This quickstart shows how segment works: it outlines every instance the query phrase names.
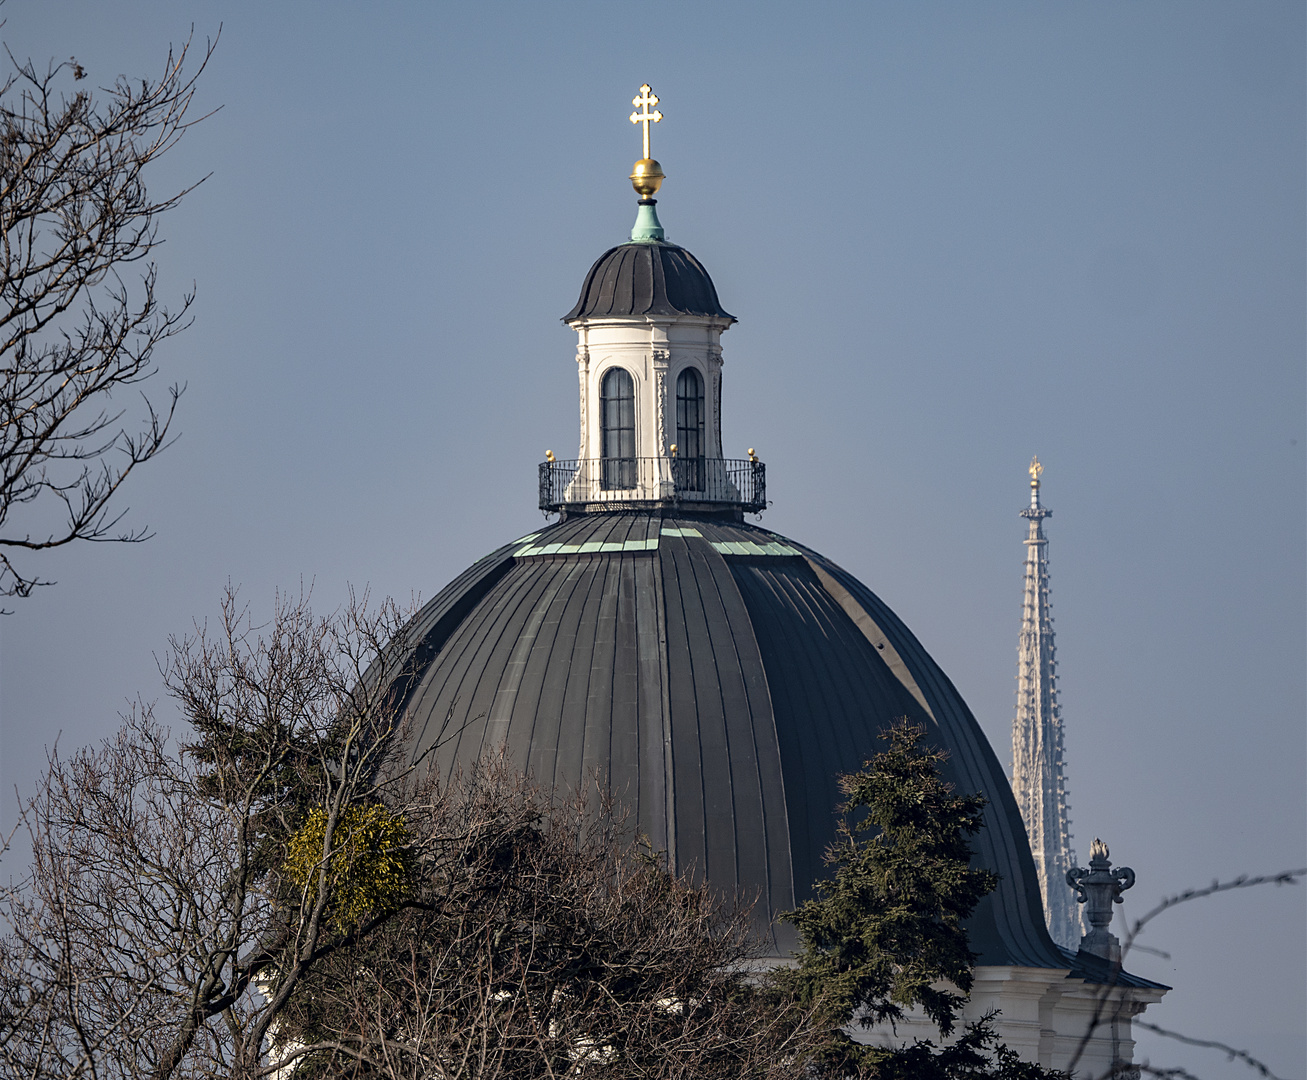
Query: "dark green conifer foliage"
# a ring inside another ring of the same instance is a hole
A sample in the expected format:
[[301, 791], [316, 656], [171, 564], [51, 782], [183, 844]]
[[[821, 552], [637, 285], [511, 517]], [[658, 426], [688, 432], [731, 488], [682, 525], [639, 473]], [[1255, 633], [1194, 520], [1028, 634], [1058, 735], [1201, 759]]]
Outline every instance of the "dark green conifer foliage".
[[[938, 775], [943, 754], [924, 745], [924, 730], [903, 718], [882, 736], [889, 745], [859, 772], [839, 779], [844, 800], [838, 836], [826, 855], [835, 872], [832, 879], [818, 884], [818, 896], [788, 917], [801, 932], [802, 947], [796, 968], [780, 976], [805, 1003], [813, 1007], [832, 1033], [826, 1063], [838, 1071], [872, 1068], [874, 1075], [897, 1076], [896, 1064], [909, 1067], [908, 1057], [931, 1053], [929, 1043], [895, 1053], [860, 1047], [843, 1030], [856, 1020], [864, 1026], [901, 1019], [905, 1009], [918, 1004], [943, 1035], [949, 1035], [972, 982], [972, 955], [962, 923], [998, 881], [990, 871], [971, 867], [968, 839], [980, 830], [985, 799], [980, 795], [960, 795]], [[992, 1037], [986, 1024], [964, 1036], [969, 1051], [979, 1052]], [[946, 981], [963, 993], [936, 987]]]
[[968, 1024], [958, 1039], [949, 1045], [937, 1049], [931, 1042], [922, 1040], [898, 1049], [862, 1047], [860, 1067], [838, 1071], [835, 1075], [870, 1080], [1069, 1080], [1067, 1074], [1020, 1060], [1016, 1052], [999, 1042], [988, 1016], [973, 1024]]

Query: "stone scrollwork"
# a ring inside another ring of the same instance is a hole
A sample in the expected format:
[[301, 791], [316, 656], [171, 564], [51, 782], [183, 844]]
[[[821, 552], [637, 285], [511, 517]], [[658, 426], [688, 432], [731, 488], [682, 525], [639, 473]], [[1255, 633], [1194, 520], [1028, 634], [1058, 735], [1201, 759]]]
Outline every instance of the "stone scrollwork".
[[579, 373], [580, 395], [579, 411], [580, 421], [580, 448], [579, 457], [585, 458], [588, 454], [587, 440], [588, 436], [587, 426], [588, 414], [588, 394], [589, 384], [587, 364], [578, 368]]
[[713, 371], [713, 426], [715, 443], [718, 454], [722, 453], [722, 437], [721, 433], [722, 413], [721, 405], [722, 399], [722, 377], [720, 368]]
[[[659, 453], [666, 453], [669, 445], [668, 433], [666, 423], [666, 409], [665, 405], [667, 378], [667, 370], [665, 364], [666, 353], [663, 353], [664, 365], [655, 367], [655, 388], [656, 434]], [[655, 351], [655, 361], [659, 354]]]
[[667, 426], [666, 404], [668, 371], [671, 360], [670, 349], [655, 347], [651, 351], [651, 356], [654, 379], [654, 422], [656, 446], [659, 455], [667, 454], [671, 439]]

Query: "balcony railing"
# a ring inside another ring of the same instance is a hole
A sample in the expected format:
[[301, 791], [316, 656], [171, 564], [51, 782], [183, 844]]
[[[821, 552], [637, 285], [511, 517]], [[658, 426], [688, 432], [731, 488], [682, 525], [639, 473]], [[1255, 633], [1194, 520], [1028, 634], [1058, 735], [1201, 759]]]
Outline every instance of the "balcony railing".
[[569, 508], [618, 509], [624, 504], [668, 502], [733, 507], [757, 514], [766, 508], [765, 464], [755, 459], [728, 459], [643, 457], [545, 461], [539, 464], [539, 506], [544, 511], [557, 511]]

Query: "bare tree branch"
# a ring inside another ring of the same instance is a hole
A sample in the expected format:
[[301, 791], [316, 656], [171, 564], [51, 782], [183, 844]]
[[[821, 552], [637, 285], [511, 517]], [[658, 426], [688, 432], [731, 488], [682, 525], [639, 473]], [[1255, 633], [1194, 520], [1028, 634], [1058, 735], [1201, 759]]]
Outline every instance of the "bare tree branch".
[[1153, 1066], [1145, 1062], [1137, 1067], [1141, 1073], [1151, 1076], [1162, 1078], [1162, 1080], [1202, 1080], [1182, 1067], [1170, 1067], [1166, 1068]]
[[1136, 1020], [1134, 1025], [1188, 1045], [1218, 1050], [1225, 1054], [1230, 1061], [1240, 1060], [1270, 1080], [1279, 1080], [1266, 1065], [1246, 1051], [1237, 1049], [1218, 1041], [1197, 1039], [1161, 1027], [1147, 1022]]
[[[166, 448], [182, 386], [172, 385], [161, 407], [142, 393], [138, 419], [128, 424], [121, 394], [155, 375], [155, 348], [188, 327], [194, 290], [184, 294], [177, 309], [166, 308], [156, 296], [157, 271], [151, 255], [159, 244], [159, 217], [177, 205], [198, 183], [158, 199], [147, 192], [144, 174], [200, 119], [188, 116], [196, 86], [216, 43], [210, 42], [192, 71], [187, 71], [190, 41], [169, 55], [159, 78], [134, 82], [123, 77], [95, 94], [81, 88], [65, 92], [65, 78], [78, 83], [86, 74], [74, 59], [39, 70], [30, 59], [21, 63], [5, 48], [13, 69], [0, 90], [0, 595], [24, 597], [45, 580], [15, 560], [19, 552], [41, 552], [77, 541], [135, 542], [149, 538], [147, 529], [123, 527], [126, 508], [117, 509], [115, 497], [131, 471]], [[139, 263], [139, 280], [132, 287], [123, 275]]]
[[1136, 939], [1148, 923], [1166, 911], [1180, 904], [1230, 891], [1268, 885], [1291, 885], [1299, 883], [1307, 874], [1307, 867], [1273, 874], [1253, 876], [1241, 875], [1226, 882], [1216, 881], [1206, 887], [1190, 889], [1164, 898], [1152, 909], [1133, 923], [1126, 939], [1122, 944], [1123, 954], [1133, 946]]

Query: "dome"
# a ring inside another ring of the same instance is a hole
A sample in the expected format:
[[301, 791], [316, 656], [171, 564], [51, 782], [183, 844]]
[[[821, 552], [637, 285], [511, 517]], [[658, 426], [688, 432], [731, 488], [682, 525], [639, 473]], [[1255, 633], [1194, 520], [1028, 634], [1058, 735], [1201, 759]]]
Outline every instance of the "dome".
[[[408, 629], [406, 674], [395, 688], [413, 720], [409, 759], [428, 753], [444, 776], [500, 744], [538, 783], [557, 790], [578, 790], [602, 779], [639, 829], [678, 871], [689, 871], [723, 890], [758, 900], [759, 925], [810, 898], [836, 827], [837, 773], [855, 771], [881, 747], [877, 734], [901, 715], [926, 725], [929, 741], [949, 754], [942, 771], [958, 791], [986, 794], [985, 827], [974, 841], [976, 860], [1001, 878], [969, 922], [970, 943], [981, 964], [1063, 968], [1069, 964], [1045, 930], [1037, 876], [1019, 813], [1002, 767], [961, 696], [910, 631], [870, 590], [840, 567], [796, 542], [754, 526], [674, 509], [574, 515], [503, 547], [477, 562], [423, 608]], [[796, 943], [792, 928], [781, 924], [771, 930], [775, 955], [787, 955]]]
[[584, 318], [653, 315], [673, 316], [684, 315], [710, 316], [734, 321], [734, 317], [722, 309], [712, 280], [700, 262], [687, 249], [662, 241], [627, 242], [612, 248], [596, 261], [586, 276], [577, 305], [562, 319], [566, 322]]

